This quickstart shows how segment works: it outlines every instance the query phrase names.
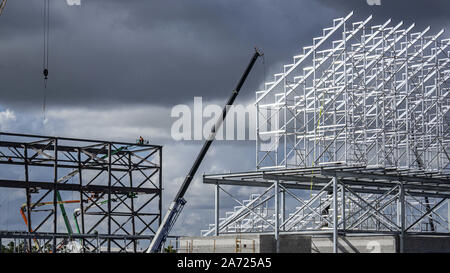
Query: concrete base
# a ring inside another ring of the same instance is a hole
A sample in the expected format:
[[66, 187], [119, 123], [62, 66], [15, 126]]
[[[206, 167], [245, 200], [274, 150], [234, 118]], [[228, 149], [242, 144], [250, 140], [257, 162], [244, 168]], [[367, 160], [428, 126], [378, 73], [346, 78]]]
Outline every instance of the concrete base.
[[[395, 253], [397, 250], [397, 244], [395, 236], [339, 236], [338, 241], [338, 252], [341, 253]], [[312, 241], [311, 250], [312, 253], [333, 253], [333, 241], [331, 237], [312, 237]]]
[[414, 253], [418, 252], [423, 253], [450, 253], [450, 236], [407, 236], [405, 239], [405, 253]]
[[[273, 235], [265, 234], [243, 234], [241, 235], [226, 235], [206, 237], [180, 237], [178, 253], [276, 253], [276, 242]], [[284, 253], [310, 253], [311, 238], [300, 235], [279, 235], [279, 252]]]
[[[180, 237], [178, 253], [276, 253], [276, 244], [273, 234], [253, 234], [231, 235], [227, 235], [204, 237]], [[396, 235], [354, 235], [350, 236], [339, 236], [338, 247], [340, 253], [396, 253], [400, 252], [399, 239]], [[333, 252], [333, 244], [332, 237], [328, 236], [313, 236], [297, 234], [281, 234], [279, 237], [279, 253], [329, 253]], [[405, 237], [404, 244], [404, 252], [421, 253], [450, 253], [450, 236], [420, 236], [416, 235]]]

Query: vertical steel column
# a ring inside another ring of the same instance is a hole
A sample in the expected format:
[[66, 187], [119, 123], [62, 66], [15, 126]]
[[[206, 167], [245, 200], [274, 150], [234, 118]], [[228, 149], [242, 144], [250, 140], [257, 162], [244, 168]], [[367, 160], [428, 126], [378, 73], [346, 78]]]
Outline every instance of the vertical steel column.
[[[318, 126], [320, 119], [320, 100], [314, 100], [314, 108], [313, 112], [314, 124], [314, 135], [313, 150], [313, 154], [312, 165], [314, 168], [317, 154], [316, 149], [317, 151], [317, 142]], [[312, 81], [313, 85], [313, 97], [318, 99], [319, 95], [318, 91], [319, 92], [316, 87], [316, 70], [313, 70], [313, 77]], [[315, 44], [315, 40], [313, 40], [313, 46], [314, 48], [312, 56], [313, 59], [312, 62], [313, 67], [317, 66], [316, 65], [316, 55]], [[305, 105], [307, 105], [307, 103], [305, 100]], [[315, 107], [317, 103], [318, 107]], [[318, 116], [318, 118], [315, 117]], [[306, 108], [305, 111], [306, 113]]]
[[[425, 90], [425, 82], [422, 81], [425, 77], [425, 75], [424, 66], [426, 62], [421, 62], [420, 77], [421, 81], [420, 86], [420, 95], [422, 99], [421, 101], [420, 99], [420, 116], [425, 117], [424, 113], [425, 109], [425, 101], [424, 101], [426, 97]], [[419, 140], [421, 143], [421, 147], [418, 148], [423, 148], [423, 156], [421, 159], [423, 163], [422, 163], [426, 169], [427, 161], [425, 149], [425, 145], [426, 131], [425, 126], [426, 126], [425, 122], [425, 118], [422, 118], [421, 126], [421, 130], [419, 133]], [[421, 48], [424, 48], [424, 38], [422, 37], [420, 41], [421, 41]], [[425, 53], [422, 49], [421, 54], [423, 59], [425, 57], [424, 55]], [[418, 153], [417, 149], [416, 147], [418, 147], [418, 143], [417, 143], [415, 148], [417, 152]], [[416, 160], [419, 160], [417, 163], [421, 161], [417, 157]], [[421, 167], [419, 166], [419, 168], [423, 168]]]
[[341, 208], [342, 224], [342, 228], [345, 232], [346, 228], [346, 215], [345, 211], [346, 207], [346, 203], [345, 198], [346, 198], [345, 193], [345, 188], [343, 183], [341, 180]]
[[448, 217], [447, 215], [448, 219], [447, 217], [448, 226], [448, 230], [450, 233], [450, 199], [447, 200], [448, 204]]
[[[383, 166], [385, 167], [387, 166], [386, 162], [387, 162], [386, 141], [386, 117], [385, 113], [386, 109], [386, 96], [385, 92], [386, 88], [386, 83], [385, 78], [386, 80], [385, 61], [386, 57], [382, 55], [381, 59], [382, 73], [382, 80], [383, 82], [381, 94], [382, 97], [381, 102], [382, 106], [381, 110], [381, 114], [380, 114], [382, 118], [381, 124], [382, 128], [382, 150]], [[382, 33], [382, 51], [380, 51], [384, 53], [386, 52], [385, 45], [386, 41], [385, 32], [384, 30]], [[377, 128], [379, 128], [378, 125]]]
[[[131, 208], [131, 212], [132, 230], [132, 234], [133, 236], [136, 235], [135, 222], [135, 215], [134, 202], [133, 193], [130, 193]], [[130, 186], [132, 189], [133, 185], [133, 181], [132, 174], [133, 166], [131, 158], [131, 153], [128, 153], [128, 157], [129, 169], [128, 174], [129, 172], [129, 178]], [[136, 239], [132, 239], [133, 243], [133, 248], [135, 254], [137, 252], [137, 248]], [[125, 243], [125, 247], [126, 249], [126, 245]]]
[[[257, 170], [260, 169], [259, 162], [258, 153], [259, 149], [258, 151], [259, 145], [258, 147], [259, 141], [259, 104], [257, 101], [256, 106], [256, 114], [255, 121], [256, 135], [255, 148], [256, 164], [256, 168]], [[256, 92], [256, 100], [258, 100], [258, 96]]]
[[[111, 235], [111, 186], [112, 168], [111, 170], [112, 161], [111, 148], [112, 144], [110, 143], [108, 143], [108, 204], [108, 219], [107, 223], [108, 229], [108, 235]], [[112, 237], [108, 236], [107, 243], [107, 248], [108, 252], [111, 252], [111, 238]]]
[[400, 194], [400, 186], [398, 186], [399, 188], [397, 195], [396, 208], [396, 222], [397, 226], [401, 226], [401, 207], [400, 203], [401, 205]]
[[220, 214], [219, 207], [220, 204], [219, 201], [220, 194], [219, 196], [220, 188], [218, 182], [215, 187], [215, 236], [218, 236], [219, 234], [219, 212]]
[[[80, 213], [79, 217], [81, 218], [81, 233], [84, 234], [85, 234], [84, 212], [83, 192], [82, 187], [83, 187], [82, 174], [81, 155], [81, 150], [79, 147], [77, 150], [78, 171], [80, 190], [79, 194], [80, 198]], [[85, 252], [85, 238], [81, 238], [82, 242], [83, 252]]]
[[[283, 76], [285, 77], [284, 80], [284, 86], [283, 84], [284, 93], [283, 116], [284, 130], [283, 135], [284, 133], [284, 143], [283, 147], [284, 149], [283, 153], [285, 164], [284, 164], [286, 168], [288, 167], [288, 163], [287, 146], [287, 141], [288, 141], [287, 137], [288, 133], [287, 128], [288, 128], [287, 119], [287, 110], [288, 106], [287, 93], [287, 87], [286, 89], [287, 80], [285, 76], [287, 73], [285, 65], [284, 67], [284, 71]], [[279, 128], [276, 129], [279, 130]]]
[[53, 199], [53, 206], [54, 214], [53, 231], [54, 235], [53, 236], [53, 240], [52, 253], [56, 253], [56, 245], [57, 241], [55, 235], [57, 232], [57, 190], [56, 185], [57, 187], [58, 174], [57, 169], [58, 171], [58, 166], [57, 159], [58, 161], [57, 151], [58, 139], [56, 138], [52, 141], [54, 141], [54, 178]]
[[[411, 140], [411, 126], [412, 121], [409, 119], [410, 115], [409, 111], [410, 106], [409, 105], [410, 101], [409, 90], [410, 85], [409, 74], [409, 67], [410, 61], [408, 61], [408, 51], [409, 47], [405, 47], [405, 54], [406, 58], [405, 67], [404, 71], [406, 84], [405, 85], [405, 110], [406, 114], [405, 117], [406, 139], [406, 158], [407, 168], [411, 168], [411, 146], [410, 148]], [[406, 37], [408, 44], [408, 34]]]
[[[28, 220], [27, 225], [28, 231], [31, 235], [32, 230], [31, 217], [31, 199], [30, 188], [26, 187], [26, 200], [27, 216]], [[29, 182], [29, 178], [28, 153], [28, 147], [26, 144], [24, 148], [25, 178], [25, 182], [27, 183]], [[32, 252], [31, 236], [28, 241], [29, 251]]]
[[403, 253], [404, 251], [404, 247], [405, 227], [405, 219], [406, 221], [405, 212], [405, 197], [403, 181], [400, 181], [400, 197], [399, 195], [400, 203], [400, 228], [401, 226], [400, 235], [400, 253]]
[[[368, 72], [364, 68], [363, 81], [363, 115], [362, 115], [364, 131], [364, 157], [367, 165], [369, 163], [370, 159], [370, 157], [368, 153], [367, 136], [367, 124], [368, 120], [367, 115], [367, 98], [366, 94], [367, 88], [367, 77], [366, 73]], [[362, 36], [363, 52], [366, 52], [366, 28], [364, 25], [362, 32]], [[363, 60], [363, 67], [366, 68], [367, 66], [367, 58], [366, 54], [362, 54], [364, 55]], [[344, 219], [344, 225], [343, 229], [346, 229], [345, 224], [345, 217]], [[345, 200], [344, 197], [343, 195], [343, 200]], [[345, 193], [345, 189], [343, 192]]]
[[100, 250], [99, 235], [97, 231], [96, 234], [96, 245], [97, 247], [96, 252], [98, 253], [102, 252]]
[[343, 36], [342, 41], [344, 42], [343, 57], [343, 62], [344, 72], [343, 70], [345, 89], [344, 87], [343, 97], [345, 102], [344, 105], [344, 110], [345, 108], [344, 114], [345, 128], [344, 149], [345, 154], [344, 156], [344, 160], [346, 164], [348, 163], [349, 155], [348, 156], [349, 151], [348, 146], [348, 137], [349, 133], [348, 130], [349, 125], [348, 110], [350, 106], [348, 100], [348, 85], [347, 64], [347, 49], [346, 28], [346, 24], [344, 20], [343, 29]]
[[159, 226], [161, 225], [162, 221], [162, 192], [163, 188], [162, 181], [162, 147], [160, 147], [159, 150], [159, 191], [160, 189], [159, 196]]
[[279, 180], [275, 180], [274, 190], [275, 192], [275, 226], [274, 231], [276, 247], [276, 253], [279, 253], [279, 215], [280, 217], [279, 208]]
[[[307, 155], [309, 155], [309, 148], [310, 144], [309, 143], [309, 139], [308, 142], [306, 137], [307, 133], [307, 130], [304, 130], [303, 135], [303, 146], [305, 158], [304, 159], [305, 167], [308, 166], [308, 158], [311, 158]], [[305, 80], [302, 87], [303, 95], [303, 100], [305, 103], [305, 107], [307, 104], [307, 97], [306, 86], [306, 82]], [[304, 112], [303, 110], [303, 122], [302, 126], [304, 126], [307, 128], [308, 125], [307, 114], [306, 108]], [[303, 77], [305, 77], [305, 70], [303, 70]]]
[[[281, 220], [281, 223], [284, 223], [285, 219], [285, 205], [286, 207], [285, 200], [285, 191], [283, 188], [280, 190], [281, 200], [281, 206], [280, 204], [281, 210], [280, 216]], [[283, 225], [282, 230], [285, 230], [285, 225]]]
[[338, 253], [338, 209], [337, 190], [338, 190], [337, 183], [338, 185], [337, 177], [333, 177], [333, 253]]

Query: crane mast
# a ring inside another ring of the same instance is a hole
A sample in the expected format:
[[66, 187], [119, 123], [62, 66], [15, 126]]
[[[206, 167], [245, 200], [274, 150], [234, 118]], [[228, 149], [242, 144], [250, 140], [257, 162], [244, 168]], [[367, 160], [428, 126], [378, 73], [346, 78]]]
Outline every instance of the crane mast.
[[234, 102], [239, 93], [239, 92], [256, 61], [262, 54], [255, 47], [255, 52], [251, 60], [238, 83], [236, 87], [233, 91], [223, 110], [221, 115], [211, 129], [209, 137], [207, 138], [190, 170], [170, 206], [149, 247], [146, 252], [151, 253], [159, 252], [167, 237], [170, 232], [183, 208], [186, 203], [184, 196], [192, 181], [197, 171], [216, 135], [227, 115], [229, 106], [233, 105]]

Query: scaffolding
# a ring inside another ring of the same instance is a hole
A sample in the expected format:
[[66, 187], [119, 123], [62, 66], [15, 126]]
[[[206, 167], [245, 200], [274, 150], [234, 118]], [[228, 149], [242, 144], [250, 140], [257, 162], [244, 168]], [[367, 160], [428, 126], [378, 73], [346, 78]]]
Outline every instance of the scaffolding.
[[[450, 72], [450, 39], [441, 39], [444, 30], [430, 35], [430, 26], [419, 32], [413, 32], [414, 24], [403, 28], [403, 22], [393, 24], [390, 19], [380, 25], [371, 26], [372, 15], [360, 22], [349, 22], [353, 12], [344, 17], [333, 20], [333, 26], [324, 29], [321, 36], [314, 38], [311, 46], [303, 47], [303, 52], [293, 57], [293, 62], [283, 66], [283, 72], [274, 75], [274, 80], [265, 83], [264, 90], [256, 92], [256, 171], [251, 172], [203, 175], [203, 183], [215, 185], [215, 222], [202, 232], [203, 236], [231, 233], [274, 233], [277, 240], [279, 233], [300, 233], [313, 236], [331, 236], [333, 243], [333, 251], [338, 252], [338, 237], [354, 234], [386, 234], [398, 236], [399, 250], [403, 252], [405, 236], [422, 235], [437, 235], [450, 236], [450, 112], [449, 82]], [[235, 187], [250, 187], [256, 190], [246, 201], [236, 196]], [[220, 209], [220, 198], [224, 194], [236, 204], [232, 210]]]
[[[8, 204], [12, 213], [17, 212], [17, 217], [8, 217], [20, 220], [20, 211], [26, 223], [21, 223], [21, 228], [5, 229], [5, 222], [0, 229], [0, 243], [18, 239], [22, 243], [21, 250], [28, 252], [61, 252], [65, 251], [88, 252], [137, 252], [149, 243], [161, 221], [162, 167], [162, 146], [139, 143], [128, 143], [32, 135], [16, 134], [0, 132], [0, 189], [3, 194], [0, 205], [6, 207], [5, 195], [24, 196], [24, 200], [14, 200], [14, 204]], [[17, 227], [17, 220], [9, 225]], [[72, 229], [74, 223], [77, 230]], [[11, 220], [4, 216], [5, 221]]]
[[275, 74], [273, 81], [265, 83], [265, 90], [256, 92], [257, 126], [257, 169], [300, 167], [312, 167], [332, 162], [346, 165], [359, 164], [443, 172], [449, 172], [450, 88], [449, 84], [450, 70], [450, 39], [440, 40], [444, 29], [433, 35], [428, 35], [429, 27], [420, 32], [413, 33], [414, 24], [404, 28], [402, 22], [391, 26], [391, 19], [381, 25], [369, 26], [372, 16], [361, 22], [349, 23], [350, 13], [347, 17], [333, 20], [333, 27], [323, 29], [323, 35], [313, 39], [313, 46], [303, 47], [303, 53], [293, 57], [293, 63], [285, 65], [282, 73]]
[[[332, 236], [336, 252], [338, 247], [338, 236], [346, 236], [354, 234], [365, 235], [393, 235], [399, 238], [399, 249], [402, 249], [404, 236], [431, 235], [450, 236], [450, 175], [427, 173], [409, 173], [393, 168], [361, 166], [334, 166], [303, 168], [293, 168], [281, 170], [270, 170], [240, 173], [204, 175], [203, 180], [205, 184], [215, 185], [215, 204], [214, 223], [200, 233], [204, 236], [227, 234], [256, 233], [274, 233], [276, 238], [282, 233], [298, 233], [314, 236]], [[251, 187], [260, 193], [251, 195], [249, 199], [241, 201], [234, 191], [238, 187]], [[225, 198], [236, 203], [232, 211], [225, 211], [219, 207]]]

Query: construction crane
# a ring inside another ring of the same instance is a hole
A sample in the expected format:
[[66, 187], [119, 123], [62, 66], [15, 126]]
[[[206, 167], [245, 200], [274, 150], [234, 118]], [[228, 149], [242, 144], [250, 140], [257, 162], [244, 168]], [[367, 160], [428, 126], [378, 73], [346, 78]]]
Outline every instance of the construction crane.
[[4, 8], [6, 4], [7, 0], [2, 0], [0, 4], [0, 15], [1, 15]]
[[200, 151], [194, 163], [186, 177], [174, 199], [170, 205], [168, 210], [151, 243], [146, 252], [151, 253], [159, 252], [183, 208], [186, 203], [184, 196], [192, 181], [200, 165], [210, 146], [215, 138], [217, 132], [220, 128], [227, 115], [228, 107], [232, 105], [253, 66], [258, 58], [263, 55], [255, 47], [255, 52], [251, 60], [236, 87], [232, 92], [232, 94], [222, 111], [222, 116], [220, 116], [215, 124], [211, 129], [210, 134]]

